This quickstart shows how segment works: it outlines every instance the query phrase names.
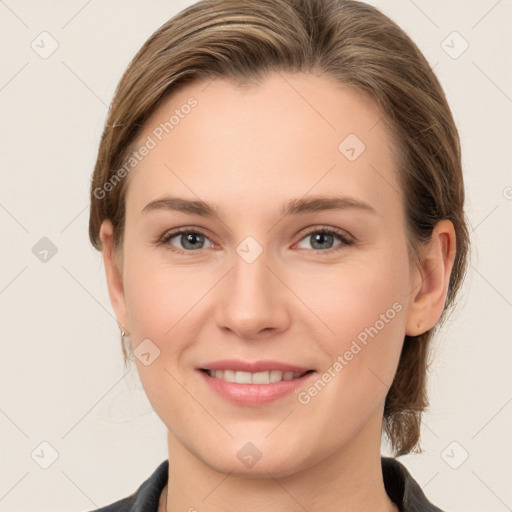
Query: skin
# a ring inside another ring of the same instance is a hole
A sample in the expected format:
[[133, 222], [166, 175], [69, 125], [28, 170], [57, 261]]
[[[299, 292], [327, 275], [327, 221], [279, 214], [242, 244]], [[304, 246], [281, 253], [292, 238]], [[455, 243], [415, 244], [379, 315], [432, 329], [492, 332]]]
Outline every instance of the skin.
[[[353, 88], [344, 87], [326, 77], [309, 74], [273, 73], [258, 85], [243, 89], [221, 79], [187, 85], [162, 105], [143, 128], [140, 143], [193, 95], [199, 105], [137, 165], [128, 178], [125, 233], [121, 262], [116, 267], [110, 220], [103, 223], [100, 234], [110, 297], [120, 325], [131, 334], [134, 349], [148, 337], [161, 353], [148, 367], [135, 358], [141, 382], [154, 409], [168, 429], [169, 473], [167, 511], [199, 510], [212, 512], [234, 510], [280, 512], [300, 509], [344, 512], [398, 510], [385, 493], [380, 462], [383, 403], [394, 376], [405, 334], [417, 335], [434, 326], [442, 314], [455, 252], [455, 233], [450, 221], [438, 222], [430, 243], [420, 248], [420, 264], [412, 264], [408, 257], [403, 206], [391, 141], [376, 104]], [[300, 404], [294, 392], [267, 405], [252, 407], [234, 404], [212, 392], [194, 368], [208, 361], [230, 358], [249, 360], [271, 359], [316, 369], [321, 376], [350, 347], [353, 340], [398, 301], [402, 308], [308, 404]], [[280, 206], [294, 198], [336, 194], [350, 196], [371, 205], [374, 213], [355, 208], [280, 216]], [[219, 209], [213, 218], [169, 210], [141, 211], [150, 202], [168, 195], [206, 201]], [[353, 163], [337, 149], [340, 142], [353, 132], [367, 147]], [[250, 235], [264, 251], [250, 264], [235, 250]], [[160, 246], [157, 241], [173, 229], [183, 227], [205, 233], [190, 245], [179, 234]], [[263, 454], [255, 465], [246, 468], [236, 454], [249, 441]], [[337, 228], [354, 241], [346, 246], [336, 235], [314, 244], [324, 227]], [[166, 488], [162, 494], [160, 510], [164, 510]]]

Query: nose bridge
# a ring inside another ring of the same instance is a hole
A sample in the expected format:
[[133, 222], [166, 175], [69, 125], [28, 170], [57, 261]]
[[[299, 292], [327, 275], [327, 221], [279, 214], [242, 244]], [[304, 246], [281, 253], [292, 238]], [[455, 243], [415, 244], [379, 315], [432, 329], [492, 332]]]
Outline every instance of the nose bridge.
[[266, 251], [260, 246], [256, 247], [253, 242], [242, 242], [237, 248], [233, 263], [234, 268], [232, 273], [233, 291], [242, 298], [244, 297], [249, 298], [256, 294], [260, 300], [265, 300], [270, 299], [270, 293], [267, 298], [266, 296], [272, 286], [271, 281], [272, 274], [269, 269], [269, 263], [268, 251]]
[[280, 330], [285, 326], [287, 319], [285, 298], [282, 289], [283, 285], [270, 269], [273, 265], [270, 251], [268, 251], [252, 237], [247, 237], [236, 247], [236, 251], [233, 255], [233, 267], [226, 280], [217, 308], [217, 320], [220, 326], [236, 332], [242, 337], [251, 337], [266, 329]]

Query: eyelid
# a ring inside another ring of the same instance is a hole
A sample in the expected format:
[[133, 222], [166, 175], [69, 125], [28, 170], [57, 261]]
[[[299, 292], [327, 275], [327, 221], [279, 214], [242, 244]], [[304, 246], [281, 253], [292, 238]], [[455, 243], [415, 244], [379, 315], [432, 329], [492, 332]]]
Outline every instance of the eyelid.
[[300, 240], [301, 240], [312, 233], [321, 232], [325, 232], [330, 234], [334, 234], [338, 236], [346, 242], [354, 242], [356, 239], [345, 230], [326, 225], [315, 225], [305, 229], [307, 230]]

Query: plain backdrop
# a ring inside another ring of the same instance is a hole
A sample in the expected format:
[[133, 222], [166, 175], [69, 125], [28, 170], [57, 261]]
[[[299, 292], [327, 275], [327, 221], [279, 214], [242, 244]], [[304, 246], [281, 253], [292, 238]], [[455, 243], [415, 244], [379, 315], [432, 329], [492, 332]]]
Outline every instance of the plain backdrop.
[[[1, 259], [0, 270], [0, 512], [44, 511], [61, 512], [92, 510], [132, 494], [167, 456], [166, 430], [146, 399], [135, 371], [125, 375], [117, 327], [108, 296], [101, 257], [88, 243], [89, 183], [106, 114], [116, 86], [128, 62], [151, 33], [177, 12], [195, 2], [171, 0], [70, 0], [66, 1], [0, 0], [0, 112], [0, 199]], [[473, 249], [471, 265], [457, 308], [434, 343], [434, 363], [429, 375], [430, 407], [424, 418], [422, 441], [424, 453], [401, 458], [432, 502], [447, 512], [504, 512], [512, 509], [512, 387], [511, 383], [512, 275], [512, 178], [510, 153], [512, 129], [511, 0], [376, 0], [369, 2], [383, 10], [413, 37], [433, 66], [445, 90], [460, 131]]]

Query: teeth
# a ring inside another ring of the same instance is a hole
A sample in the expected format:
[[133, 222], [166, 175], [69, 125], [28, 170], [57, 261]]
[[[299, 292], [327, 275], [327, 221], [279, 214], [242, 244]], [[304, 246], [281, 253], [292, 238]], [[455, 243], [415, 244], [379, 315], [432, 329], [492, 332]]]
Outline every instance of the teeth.
[[251, 373], [245, 372], [235, 372], [235, 382], [242, 384], [248, 384], [252, 383], [252, 377]]
[[208, 370], [208, 375], [215, 378], [234, 383], [251, 384], [267, 384], [277, 382], [284, 380], [289, 380], [301, 377], [306, 372], [284, 372], [277, 370], [258, 372], [254, 373], [241, 371], [227, 370]]

